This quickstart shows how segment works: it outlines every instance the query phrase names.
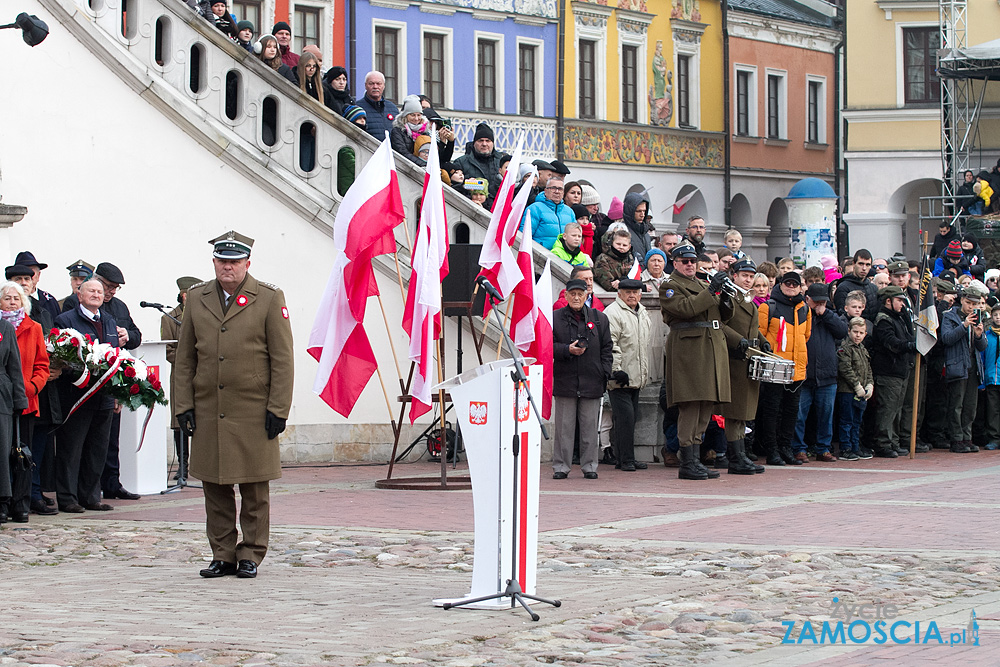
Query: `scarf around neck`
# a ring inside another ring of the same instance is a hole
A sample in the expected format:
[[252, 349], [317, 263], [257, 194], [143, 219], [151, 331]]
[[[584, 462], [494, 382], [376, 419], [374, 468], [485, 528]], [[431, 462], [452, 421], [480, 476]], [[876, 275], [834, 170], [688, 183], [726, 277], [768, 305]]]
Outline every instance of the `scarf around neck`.
[[10, 323], [13, 327], [16, 330], [24, 319], [26, 315], [23, 307], [16, 310], [10, 311], [0, 311], [0, 318]]

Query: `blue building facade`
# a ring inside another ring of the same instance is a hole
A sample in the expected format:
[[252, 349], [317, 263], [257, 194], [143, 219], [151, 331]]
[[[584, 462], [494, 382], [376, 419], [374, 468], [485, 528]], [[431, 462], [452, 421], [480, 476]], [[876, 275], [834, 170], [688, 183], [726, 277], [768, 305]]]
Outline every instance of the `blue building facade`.
[[[514, 116], [530, 122], [531, 117], [552, 119], [556, 114], [557, 12], [555, 0], [355, 0], [356, 20], [352, 21], [348, 3], [346, 24], [355, 36], [352, 90], [359, 96], [364, 93], [364, 75], [375, 68], [387, 77], [386, 97], [398, 103], [407, 94], [425, 94], [446, 118], [451, 110], [468, 114]], [[461, 139], [467, 124], [460, 117], [456, 126]]]

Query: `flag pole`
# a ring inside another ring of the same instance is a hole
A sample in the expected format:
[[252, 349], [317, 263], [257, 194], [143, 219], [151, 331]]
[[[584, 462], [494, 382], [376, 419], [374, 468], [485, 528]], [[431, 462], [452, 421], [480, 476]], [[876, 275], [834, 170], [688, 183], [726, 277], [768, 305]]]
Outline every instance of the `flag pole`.
[[[446, 412], [445, 391], [443, 388], [438, 391], [441, 435], [441, 451], [440, 455], [441, 467], [441, 483], [442, 487], [447, 487], [447, 445]], [[444, 381], [444, 374], [442, 364], [442, 360], [444, 352], [443, 345], [443, 340], [439, 339], [436, 346], [438, 350], [437, 361], [438, 377], [439, 383]]]
[[392, 338], [392, 335], [387, 318], [386, 312], [380, 294], [377, 296], [387, 333], [387, 337], [389, 342], [393, 357], [398, 379], [402, 384], [402, 378], [397, 356]]
[[[911, 432], [909, 447], [909, 458], [914, 460], [916, 447], [920, 384], [921, 354], [918, 352], [915, 359], [914, 380], [914, 388], [912, 400]], [[926, 270], [927, 256], [928, 232], [925, 231], [922, 236], [922, 248], [924, 251], [924, 257], [921, 264], [924, 270]], [[919, 310], [921, 304], [917, 303], [916, 307]], [[921, 282], [923, 279], [923, 275], [921, 275]]]
[[[508, 301], [503, 325], [505, 330], [509, 325], [510, 318], [514, 298], [510, 298]], [[500, 340], [498, 341], [497, 352], [497, 360], [500, 361], [501, 352], [501, 348], [503, 341], [503, 332], [501, 332]]]
[[406, 291], [404, 288], [399, 261], [398, 258], [398, 253], [394, 251], [393, 253], [398, 280], [399, 285], [400, 289], [401, 297], [404, 303], [406, 302]]
[[376, 365], [376, 369], [385, 400], [387, 409], [389, 413], [391, 425], [394, 433], [394, 437], [397, 436], [399, 427], [395, 420], [390, 399], [379, 367]]

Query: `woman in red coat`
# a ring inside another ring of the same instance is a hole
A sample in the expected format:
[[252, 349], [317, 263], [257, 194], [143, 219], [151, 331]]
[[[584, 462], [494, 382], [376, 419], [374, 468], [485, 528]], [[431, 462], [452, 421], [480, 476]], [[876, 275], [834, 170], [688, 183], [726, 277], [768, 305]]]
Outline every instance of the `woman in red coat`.
[[[0, 286], [0, 318], [6, 320], [14, 327], [21, 359], [21, 364], [28, 409], [20, 416], [20, 440], [22, 448], [28, 449], [31, 443], [34, 421], [39, 413], [38, 394], [49, 379], [49, 358], [41, 325], [30, 318], [30, 303], [19, 284], [7, 282]], [[30, 498], [30, 471], [12, 470], [13, 482], [13, 493], [10, 505], [10, 517], [13, 521], [23, 523], [28, 521]], [[27, 479], [19, 479], [23, 475]]]

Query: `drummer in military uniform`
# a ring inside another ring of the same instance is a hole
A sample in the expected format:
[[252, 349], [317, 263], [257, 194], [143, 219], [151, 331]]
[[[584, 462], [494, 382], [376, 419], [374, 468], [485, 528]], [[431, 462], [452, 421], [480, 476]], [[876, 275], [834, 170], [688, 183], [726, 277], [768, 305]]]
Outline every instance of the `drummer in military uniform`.
[[696, 278], [698, 253], [689, 242], [675, 247], [671, 253], [674, 269], [670, 277], [660, 285], [660, 306], [664, 321], [670, 328], [666, 348], [666, 400], [668, 406], [677, 405], [679, 409], [678, 426], [679, 453], [680, 457], [679, 478], [697, 480], [719, 477], [719, 473], [704, 466], [699, 460], [700, 445], [716, 404], [731, 402], [728, 353], [722, 326], [732, 315], [732, 302], [721, 290], [728, 276], [723, 272], [715, 273], [708, 282]]
[[[252, 239], [232, 231], [212, 240], [216, 279], [189, 288], [174, 364], [175, 393], [173, 411], [182, 430], [191, 437], [190, 475], [203, 481], [207, 520], [207, 534], [214, 554], [210, 566], [200, 571], [202, 577], [217, 577], [234, 574], [242, 578], [253, 578], [267, 551], [269, 532], [269, 480], [281, 477], [278, 435], [284, 430], [291, 404], [293, 384], [292, 333], [282, 290], [248, 275]], [[240, 487], [242, 541], [238, 542], [235, 485]]]
[[746, 422], [755, 418], [757, 408], [759, 383], [748, 376], [748, 350], [752, 347], [770, 351], [770, 346], [765, 337], [760, 334], [757, 307], [753, 301], [752, 283], [757, 270], [753, 260], [748, 257], [735, 262], [730, 268], [733, 281], [740, 291], [734, 299], [733, 316], [723, 327], [730, 356], [729, 363], [729, 377], [732, 402], [722, 405], [721, 413], [725, 420], [725, 433], [728, 450], [728, 473], [748, 475], [765, 472], [764, 466], [757, 465], [746, 456], [745, 445]]

